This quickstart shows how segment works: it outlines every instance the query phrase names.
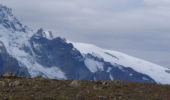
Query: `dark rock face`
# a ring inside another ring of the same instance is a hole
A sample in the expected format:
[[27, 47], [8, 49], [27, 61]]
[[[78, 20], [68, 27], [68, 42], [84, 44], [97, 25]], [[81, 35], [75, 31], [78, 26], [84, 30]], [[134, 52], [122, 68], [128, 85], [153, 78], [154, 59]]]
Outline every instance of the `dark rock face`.
[[[66, 42], [64, 39], [60, 38], [59, 37], [51, 40], [48, 39], [43, 37], [40, 34], [42, 33], [38, 33], [38, 36], [36, 33], [30, 40], [30, 42], [34, 52], [36, 54], [36, 58], [37, 62], [38, 62], [44, 66], [53, 67], [55, 66], [60, 68], [66, 75], [68, 79], [75, 79], [80, 80], [84, 79], [85, 80], [89, 80], [91, 75], [90, 71], [87, 68], [84, 63], [84, 59], [80, 53], [80, 52], [75, 49], [74, 48], [72, 44]], [[38, 32], [40, 32], [39, 30]]]
[[[79, 51], [75, 49], [71, 43], [68, 43], [63, 39], [59, 37], [52, 39], [51, 40], [44, 37], [43, 36], [43, 30], [39, 30], [30, 40], [30, 43], [33, 50], [36, 55], [36, 59], [38, 63], [42, 64], [44, 66], [49, 67], [53, 67], [55, 66], [59, 68], [65, 73], [66, 73], [67, 79], [82, 80], [111, 80], [111, 77], [116, 80], [125, 80], [130, 81], [137, 82], [154, 83], [155, 81], [148, 76], [137, 72], [130, 68], [126, 68], [126, 67], [118, 65], [113, 65], [108, 62], [107, 62], [102, 59], [96, 57], [90, 54], [85, 55], [85, 57], [83, 57]], [[97, 72], [93, 73], [92, 73], [84, 63], [86, 58], [91, 59], [103, 63], [104, 69], [105, 70], [98, 70]]]
[[9, 55], [6, 50], [2, 42], [0, 40], [0, 73], [1, 75], [6, 73], [9, 72], [14, 73], [19, 76], [30, 76], [26, 68], [22, 67], [21, 68], [17, 60]]
[[92, 59], [99, 62], [103, 63], [104, 70], [101, 71], [101, 70], [98, 71], [93, 74], [93, 78], [95, 78], [95, 80], [111, 80], [112, 77], [115, 80], [122, 80], [134, 82], [150, 83], [155, 83], [155, 81], [151, 78], [148, 76], [144, 74], [139, 73], [134, 70], [131, 68], [125, 67], [117, 64], [113, 65], [108, 62], [107, 62], [102, 59], [96, 57], [90, 54], [87, 54], [85, 57], [89, 59]]
[[155, 81], [153, 79], [146, 75], [141, 73], [139, 73], [135, 71], [131, 68], [126, 68], [122, 66], [121, 65], [121, 69], [117, 68], [118, 67], [113, 67], [113, 68], [110, 72], [112, 76], [113, 76], [115, 80], [122, 80], [134, 82], [149, 83], [155, 83]]

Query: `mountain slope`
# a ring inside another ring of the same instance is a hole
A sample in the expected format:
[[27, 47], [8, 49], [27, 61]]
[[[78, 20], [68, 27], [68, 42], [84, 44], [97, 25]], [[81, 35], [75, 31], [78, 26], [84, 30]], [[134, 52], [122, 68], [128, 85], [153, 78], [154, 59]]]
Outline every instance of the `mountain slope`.
[[[5, 52], [0, 53], [7, 56], [0, 56], [1, 63], [0, 64], [0, 74], [8, 72], [13, 72], [19, 75], [30, 77], [42, 76], [42, 77], [54, 79], [83, 80], [122, 80], [136, 82], [155, 83], [170, 84], [170, 76], [169, 69], [155, 64], [150, 63], [146, 61], [135, 58], [119, 52], [102, 49], [93, 45], [81, 43], [68, 42], [66, 39], [59, 37], [54, 37], [52, 32], [46, 31], [41, 28], [36, 32], [32, 31], [31, 29], [24, 25], [18, 20], [14, 16], [11, 9], [7, 8], [6, 6], [0, 5], [0, 40], [1, 46], [0, 50]], [[4, 65], [5, 60], [6, 61], [11, 64]], [[13, 63], [8, 61], [12, 61], [9, 59], [12, 59]]]
[[169, 69], [155, 64], [151, 63], [147, 61], [130, 56], [126, 54], [115, 51], [108, 50], [104, 49], [102, 49], [94, 45], [87, 44], [83, 43], [73, 43], [76, 48], [84, 55], [91, 54], [99, 58], [101, 58], [108, 62], [109, 62], [114, 65], [117, 64], [119, 64], [125, 67], [130, 67], [134, 69], [136, 71], [140, 73], [142, 73], [148, 75], [153, 79], [160, 83], [169, 83], [170, 81], [170, 74], [168, 72]]

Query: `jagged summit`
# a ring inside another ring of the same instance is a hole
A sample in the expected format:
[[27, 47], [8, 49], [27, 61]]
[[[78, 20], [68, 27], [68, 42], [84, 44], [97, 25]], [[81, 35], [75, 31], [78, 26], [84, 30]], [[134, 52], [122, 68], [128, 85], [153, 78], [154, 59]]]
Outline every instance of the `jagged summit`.
[[54, 37], [52, 32], [50, 31], [46, 31], [42, 28], [38, 29], [38, 30], [35, 35], [38, 37], [42, 37], [52, 40]]
[[5, 6], [1, 4], [0, 5], [1, 19], [3, 17], [7, 17], [9, 14], [9, 16], [13, 16], [12, 13], [12, 9]]
[[27, 26], [23, 25], [22, 24], [17, 18], [16, 19], [12, 12], [12, 9], [9, 8], [1, 4], [0, 5], [0, 24], [4, 27], [13, 32], [17, 31], [21, 32], [25, 32], [23, 33], [27, 32], [28, 28]]

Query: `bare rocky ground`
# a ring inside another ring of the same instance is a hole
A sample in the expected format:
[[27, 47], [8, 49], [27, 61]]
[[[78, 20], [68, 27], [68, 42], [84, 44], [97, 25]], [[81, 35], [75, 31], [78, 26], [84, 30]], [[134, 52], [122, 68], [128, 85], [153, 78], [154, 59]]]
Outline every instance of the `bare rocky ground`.
[[0, 77], [0, 100], [170, 100], [170, 86], [166, 85], [147, 84], [137, 83], [131, 83], [119, 81], [72, 81], [50, 80], [39, 78], [26, 78], [11, 76], [2, 76], [4, 77]]

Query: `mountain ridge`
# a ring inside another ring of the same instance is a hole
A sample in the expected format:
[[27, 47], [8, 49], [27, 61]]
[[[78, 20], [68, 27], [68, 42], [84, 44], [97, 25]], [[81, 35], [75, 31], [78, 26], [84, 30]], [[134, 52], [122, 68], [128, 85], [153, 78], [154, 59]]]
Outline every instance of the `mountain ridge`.
[[[31, 29], [24, 25], [18, 20], [14, 16], [11, 9], [7, 8], [6, 6], [0, 5], [0, 43], [5, 46], [1, 46], [0, 50], [6, 50], [6, 56], [1, 56], [5, 53], [0, 51], [0, 58], [4, 59], [9, 62], [10, 59], [15, 59], [12, 61], [16, 62], [9, 65], [5, 65], [0, 63], [1, 68], [6, 68], [6, 70], [0, 73], [1, 74], [8, 72], [13, 72], [18, 75], [28, 76], [32, 77], [41, 76], [45, 78], [67, 80], [122, 80], [136, 82], [153, 83], [170, 84], [170, 76], [169, 69], [143, 60], [138, 59], [116, 51], [112, 51], [100, 48], [96, 46], [88, 44], [82, 43], [78, 43], [72, 42], [60, 37], [54, 37], [52, 32], [43, 30], [45, 29], [40, 28], [37, 32], [33, 32]], [[8, 67], [12, 68], [13, 70], [8, 69]], [[11, 67], [15, 65], [17, 67]]]
[[99, 99], [106, 100], [168, 100], [170, 97], [169, 92], [170, 94], [170, 86], [168, 85], [150, 84], [138, 83], [134, 83], [122, 81], [87, 81], [67, 80], [58, 80], [44, 79], [40, 77], [33, 78], [17, 77], [13, 75], [3, 75], [5, 76], [0, 76], [0, 99], [2, 100], [6, 99], [13, 100], [61, 100], [91, 100], [101, 100]]

